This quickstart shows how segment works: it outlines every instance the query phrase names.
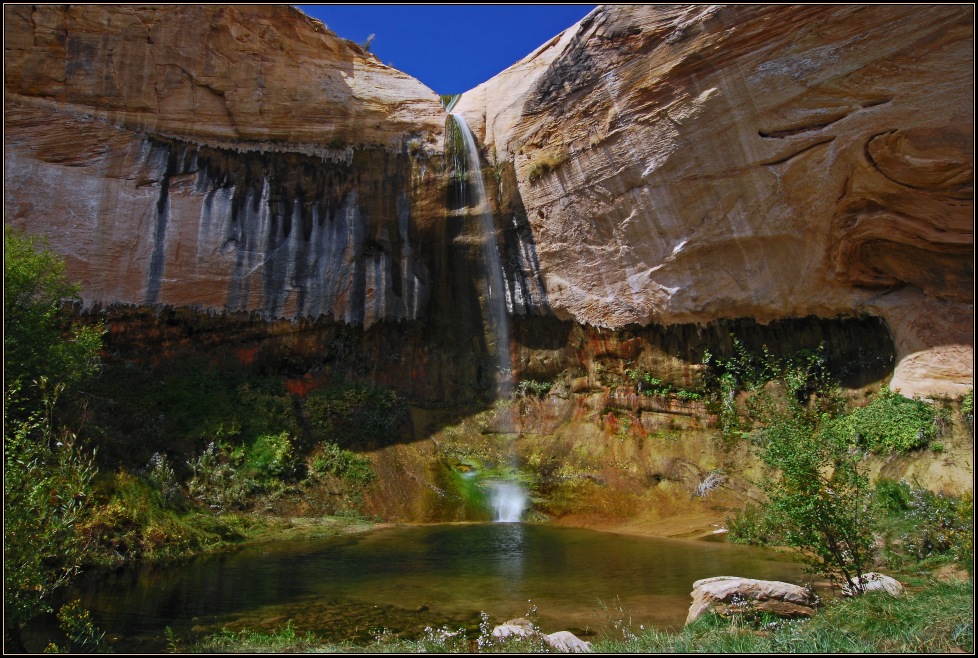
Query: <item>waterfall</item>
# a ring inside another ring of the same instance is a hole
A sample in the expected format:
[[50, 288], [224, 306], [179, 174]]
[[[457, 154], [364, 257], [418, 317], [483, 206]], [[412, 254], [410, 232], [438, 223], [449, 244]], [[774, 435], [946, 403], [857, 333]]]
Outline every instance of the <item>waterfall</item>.
[[517, 482], [503, 481], [486, 481], [485, 486], [489, 489], [490, 502], [493, 514], [493, 521], [501, 523], [517, 523], [521, 521], [521, 517], [527, 506], [528, 498], [521, 486]]
[[[462, 208], [478, 221], [479, 242], [482, 254], [485, 295], [481, 301], [487, 342], [495, 360], [497, 399], [507, 400], [514, 391], [509, 338], [507, 291], [496, 235], [496, 226], [490, 207], [481, 170], [479, 151], [472, 133], [462, 116], [450, 112], [458, 97], [448, 100], [449, 115], [456, 126], [465, 152], [460, 156], [457, 149], [453, 149], [455, 170], [460, 186]], [[496, 480], [482, 483], [488, 492], [494, 523], [519, 523], [530, 499], [519, 482]], [[517, 459], [512, 454], [513, 468]], [[465, 198], [470, 193], [473, 198]]]
[[499, 399], [507, 399], [513, 390], [506, 293], [504, 276], [496, 238], [495, 222], [489, 206], [482, 174], [478, 148], [472, 133], [463, 118], [456, 114], [450, 114], [462, 137], [464, 145], [464, 162], [459, 161], [458, 165], [464, 165], [465, 176], [461, 183], [464, 197], [467, 179], [473, 192], [471, 207], [478, 218], [484, 264], [484, 279], [486, 294], [484, 307], [489, 338], [494, 345], [496, 371], [496, 392]]

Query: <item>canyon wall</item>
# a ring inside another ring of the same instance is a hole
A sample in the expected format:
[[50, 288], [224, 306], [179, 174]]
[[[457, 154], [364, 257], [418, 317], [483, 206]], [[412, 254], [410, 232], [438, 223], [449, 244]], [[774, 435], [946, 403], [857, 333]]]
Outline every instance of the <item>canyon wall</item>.
[[484, 140], [486, 157], [502, 166], [511, 163], [536, 244], [538, 261], [550, 308], [558, 316], [599, 326], [710, 321], [719, 318], [751, 317], [763, 321], [789, 317], [867, 314], [885, 318], [897, 346], [897, 366], [891, 385], [907, 394], [962, 393], [973, 385], [973, 7], [698, 6], [603, 6], [516, 65], [462, 96], [455, 108]]
[[[463, 96], [457, 108], [483, 143], [484, 172], [495, 215], [511, 315], [543, 315], [594, 328], [715, 324], [744, 317], [767, 323], [794, 318], [878, 317], [885, 320], [897, 352], [891, 385], [909, 395], [960, 394], [973, 385], [973, 8], [966, 6], [603, 6], [515, 66]], [[140, 306], [244, 315], [271, 333], [276, 319], [328, 323], [405, 336], [419, 400], [450, 400], [464, 382], [488, 382], [479, 237], [466, 208], [456, 207], [444, 112], [435, 93], [292, 8], [264, 6], [5, 6], [5, 222], [45, 236], [63, 256], [89, 307]], [[550, 354], [519, 330], [513, 332], [516, 373]]]

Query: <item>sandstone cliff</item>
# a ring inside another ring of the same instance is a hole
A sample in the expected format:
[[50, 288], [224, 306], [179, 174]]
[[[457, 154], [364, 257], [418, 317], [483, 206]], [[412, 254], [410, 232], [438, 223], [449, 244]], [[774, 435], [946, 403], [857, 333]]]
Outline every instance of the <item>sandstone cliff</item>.
[[295, 9], [281, 6], [79, 6], [5, 6], [5, 219], [49, 236], [51, 246], [67, 256], [70, 274], [81, 282], [88, 303], [165, 304], [215, 310], [259, 311], [266, 317], [328, 316], [354, 324], [417, 317], [429, 294], [430, 276], [417, 254], [422, 232], [443, 216], [443, 203], [430, 203], [437, 182], [427, 156], [440, 151], [445, 116], [436, 94], [414, 79], [385, 65]]
[[751, 317], [764, 321], [791, 316], [869, 314], [886, 318], [896, 343], [898, 363], [892, 384], [907, 394], [962, 393], [973, 384], [973, 7], [604, 6], [507, 71], [462, 96], [456, 108], [484, 139], [487, 157], [514, 164], [519, 194], [529, 217], [549, 306], [559, 316], [600, 326], [709, 321], [717, 318]]
[[[966, 6], [610, 6], [601, 8], [509, 70], [464, 95], [457, 108], [484, 142], [486, 182], [493, 200], [512, 314], [544, 314], [599, 327], [710, 322], [746, 317], [768, 322], [786, 318], [872, 315], [884, 318], [895, 342], [897, 363], [892, 385], [907, 394], [961, 393], [973, 384], [973, 8]], [[259, 313], [262, 319], [316, 317], [366, 327], [390, 321], [419, 321], [423, 341], [454, 341], [453, 351], [428, 350], [449, 369], [480, 337], [479, 237], [453, 202], [442, 111], [435, 93], [289, 7], [5, 6], [5, 221], [48, 235], [52, 247], [64, 254], [90, 305], [131, 304]], [[462, 366], [457, 378], [476, 378], [481, 365]]]

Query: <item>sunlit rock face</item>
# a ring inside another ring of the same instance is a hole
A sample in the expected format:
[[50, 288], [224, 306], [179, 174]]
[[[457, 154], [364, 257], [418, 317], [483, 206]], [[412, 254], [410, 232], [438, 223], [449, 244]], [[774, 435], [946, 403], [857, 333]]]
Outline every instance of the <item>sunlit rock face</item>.
[[[971, 385], [973, 342], [973, 8], [966, 6], [603, 6], [510, 69], [465, 95], [456, 107], [482, 142], [486, 187], [495, 215], [510, 314], [545, 315], [594, 327], [694, 324], [738, 317], [767, 322], [788, 318], [872, 315], [886, 319], [898, 360], [892, 384], [907, 394], [960, 393]], [[411, 320], [426, 346], [452, 342], [454, 350], [418, 354], [418, 363], [441, 353], [446, 381], [480, 372], [477, 362], [452, 375], [452, 365], [483, 335], [479, 304], [482, 240], [453, 193], [442, 108], [435, 93], [295, 10], [284, 6], [23, 6], [5, 6], [5, 221], [48, 236], [51, 247], [64, 255], [89, 304], [128, 304], [253, 313], [262, 320], [317, 318], [363, 327]]]
[[531, 224], [549, 306], [558, 316], [600, 326], [708, 321], [725, 317], [776, 318], [868, 313], [887, 319], [899, 355], [892, 385], [907, 394], [964, 393], [973, 379], [973, 7], [667, 6], [610, 6], [601, 8], [518, 64], [466, 94], [455, 108], [485, 140], [488, 157], [514, 163], [520, 196]]
[[66, 256], [71, 275], [81, 282], [86, 302], [191, 306], [206, 310], [258, 312], [265, 318], [323, 316], [357, 325], [419, 317], [433, 292], [430, 250], [444, 215], [444, 188], [435, 176], [445, 117], [437, 96], [418, 81], [388, 67], [299, 12], [288, 7], [201, 7], [7, 6], [5, 10], [5, 197], [8, 221], [49, 236], [50, 246]]
[[436, 95], [412, 77], [384, 65], [351, 42], [335, 37], [323, 24], [287, 6], [22, 6], [4, 7], [6, 101], [54, 108], [71, 115], [102, 119], [111, 124], [142, 133], [178, 135], [198, 141], [212, 140], [285, 142], [295, 151], [299, 145], [374, 144], [398, 147], [410, 132], [440, 131], [444, 120]]

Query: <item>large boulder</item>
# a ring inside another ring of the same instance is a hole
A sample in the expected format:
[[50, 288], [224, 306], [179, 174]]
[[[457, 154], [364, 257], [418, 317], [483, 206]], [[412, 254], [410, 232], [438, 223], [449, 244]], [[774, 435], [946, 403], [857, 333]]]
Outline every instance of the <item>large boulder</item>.
[[559, 631], [557, 632], [542, 636], [544, 640], [553, 650], [564, 653], [591, 653], [591, 646], [589, 642], [582, 640], [572, 633], [568, 631]]
[[685, 623], [688, 625], [711, 610], [715, 610], [719, 615], [726, 616], [747, 611], [765, 612], [786, 618], [809, 617], [813, 615], [819, 602], [818, 598], [810, 589], [784, 582], [751, 579], [727, 576], [722, 576], [695, 581], [691, 595], [693, 600]]
[[582, 640], [569, 631], [560, 631], [549, 634], [544, 634], [529, 621], [524, 618], [516, 618], [495, 627], [492, 632], [492, 636], [498, 640], [517, 639], [534, 639], [543, 642], [556, 652], [567, 653], [591, 653], [591, 643]]
[[[895, 597], [903, 596], [904, 592], [904, 587], [900, 582], [893, 578], [877, 572], [865, 572], [858, 578], [863, 592], [881, 591]], [[845, 596], [855, 596], [855, 590], [851, 584], [843, 587], [842, 592]]]

